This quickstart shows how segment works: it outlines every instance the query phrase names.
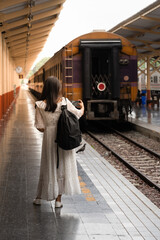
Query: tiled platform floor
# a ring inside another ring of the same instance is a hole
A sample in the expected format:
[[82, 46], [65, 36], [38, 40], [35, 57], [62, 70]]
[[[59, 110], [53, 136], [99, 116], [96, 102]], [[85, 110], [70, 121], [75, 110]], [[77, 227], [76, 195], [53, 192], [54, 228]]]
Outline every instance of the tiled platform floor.
[[133, 110], [128, 120], [135, 125], [138, 130], [143, 132], [152, 137], [160, 140], [160, 107], [158, 108], [156, 104], [154, 107], [143, 105], [141, 106], [137, 106], [133, 107]]
[[37, 131], [34, 127], [34, 100], [28, 92], [22, 89], [13, 110], [5, 121], [1, 123], [0, 132], [0, 232], [0, 240], [117, 240], [132, 239], [137, 240], [146, 239], [150, 240], [155, 239], [160, 239], [160, 210], [154, 205], [119, 173], [89, 145], [88, 143], [85, 152], [77, 154], [78, 168], [82, 194], [71, 197], [69, 196], [63, 196], [63, 201], [64, 207], [55, 211], [54, 202], [48, 202], [44, 201], [40, 207], [32, 205], [32, 202], [36, 192], [39, 173], [42, 134]]
[[160, 128], [160, 106], [158, 109], [157, 104], [153, 105], [155, 106], [148, 105], [134, 106], [133, 109], [131, 116], [133, 119], [137, 119], [146, 123], [153, 124], [151, 125], [159, 126]]

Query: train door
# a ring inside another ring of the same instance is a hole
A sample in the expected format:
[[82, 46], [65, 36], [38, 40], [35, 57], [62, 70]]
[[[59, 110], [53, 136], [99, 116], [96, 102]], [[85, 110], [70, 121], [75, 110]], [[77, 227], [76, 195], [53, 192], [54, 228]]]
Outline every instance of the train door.
[[92, 94], [91, 98], [94, 99], [111, 99], [111, 50], [109, 49], [97, 49], [97, 48], [91, 50], [91, 96]]
[[85, 104], [85, 108], [87, 113], [86, 118], [90, 120], [103, 119], [103, 120], [108, 119], [119, 119], [118, 104], [118, 100], [120, 96], [120, 85], [119, 62], [119, 52], [121, 48], [121, 40], [117, 39], [96, 39], [86, 40], [82, 39], [84, 40], [80, 40], [80, 46], [83, 50], [82, 55], [82, 70], [83, 75], [82, 79], [83, 87], [83, 99]]

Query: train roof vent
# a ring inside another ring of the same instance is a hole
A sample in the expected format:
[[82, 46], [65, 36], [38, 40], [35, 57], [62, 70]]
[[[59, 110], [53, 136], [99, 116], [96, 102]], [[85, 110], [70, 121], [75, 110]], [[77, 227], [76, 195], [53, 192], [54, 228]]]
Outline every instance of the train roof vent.
[[106, 32], [106, 30], [104, 29], [94, 29], [93, 32]]
[[97, 48], [108, 48], [117, 47], [121, 48], [122, 46], [122, 44], [121, 39], [81, 39], [80, 42], [80, 47], [84, 48], [82, 47]]

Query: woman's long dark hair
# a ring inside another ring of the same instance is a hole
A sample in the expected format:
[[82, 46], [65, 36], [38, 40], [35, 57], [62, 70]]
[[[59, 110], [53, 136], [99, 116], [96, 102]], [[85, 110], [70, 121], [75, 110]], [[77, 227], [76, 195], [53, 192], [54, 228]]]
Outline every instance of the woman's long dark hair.
[[45, 111], [54, 112], [57, 106], [57, 100], [60, 93], [61, 87], [60, 81], [55, 77], [53, 76], [49, 76], [51, 77], [48, 77], [46, 81], [45, 80], [44, 85], [40, 100], [46, 100], [46, 106]]

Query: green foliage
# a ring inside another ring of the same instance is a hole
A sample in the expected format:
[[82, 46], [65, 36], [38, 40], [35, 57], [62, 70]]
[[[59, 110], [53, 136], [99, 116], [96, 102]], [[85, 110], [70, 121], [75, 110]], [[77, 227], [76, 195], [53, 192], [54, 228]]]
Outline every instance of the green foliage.
[[34, 74], [33, 70], [30, 70], [26, 78], [28, 79]]
[[42, 59], [35, 65], [35, 67], [34, 68], [30, 70], [27, 76], [27, 78], [29, 78], [41, 68], [39, 67], [42, 67], [50, 58], [51, 57], [46, 57]]
[[[159, 58], [159, 55], [158, 57], [154, 57], [150, 58], [150, 65], [155, 68], [159, 68], [160, 66], [160, 60], [158, 60], [156, 61], [157, 58]], [[142, 59], [138, 61], [138, 67], [142, 70], [146, 69], [147, 65], [147, 62], [143, 59]]]

